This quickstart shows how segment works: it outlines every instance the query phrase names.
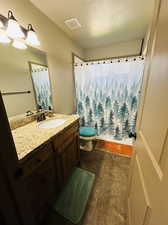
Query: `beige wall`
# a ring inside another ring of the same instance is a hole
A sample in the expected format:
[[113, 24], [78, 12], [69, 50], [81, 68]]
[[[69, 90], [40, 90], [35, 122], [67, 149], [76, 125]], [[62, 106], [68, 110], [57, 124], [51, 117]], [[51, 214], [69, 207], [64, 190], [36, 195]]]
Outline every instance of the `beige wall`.
[[99, 48], [88, 49], [83, 50], [67, 37], [65, 33], [60, 30], [52, 21], [36, 8], [27, 0], [1, 0], [0, 14], [7, 15], [8, 10], [11, 9], [21, 25], [25, 26], [29, 23], [32, 23], [38, 34], [41, 44], [40, 49], [46, 52], [48, 57], [48, 63], [50, 72], [50, 76], [52, 84], [53, 104], [56, 112], [65, 113], [70, 113], [74, 112], [75, 101], [74, 94], [74, 83], [72, 69], [72, 52], [81, 57], [82, 58], [91, 59], [95, 59], [99, 58], [120, 56], [132, 54], [138, 54], [140, 50], [141, 40], [134, 41], [123, 43], [118, 44], [114, 44], [110, 46]]
[[29, 23], [32, 23], [38, 34], [41, 44], [40, 49], [46, 52], [48, 56], [48, 61], [53, 91], [53, 100], [54, 108], [57, 112], [66, 113], [72, 113], [74, 110], [74, 89], [72, 69], [72, 52], [82, 57], [83, 57], [83, 50], [74, 43], [50, 20], [42, 13], [37, 9], [27, 0], [1, 0], [0, 7], [0, 13], [6, 16], [9, 9], [12, 10], [15, 16], [18, 20], [21, 25], [25, 26]]
[[36, 49], [30, 48], [24, 50], [20, 50], [15, 48], [10, 45], [6, 45], [0, 44], [0, 88], [1, 92], [14, 92], [27, 91], [31, 91], [31, 94], [8, 95], [3, 96], [3, 98], [8, 116], [13, 116], [24, 113], [29, 110], [36, 110], [36, 106], [35, 99], [30, 71], [28, 62], [30, 61], [35, 62], [41, 64], [46, 64], [46, 54]]
[[115, 57], [120, 56], [131, 55], [135, 55], [140, 53], [141, 48], [141, 44], [142, 40], [134, 40], [136, 41], [132, 41], [120, 43], [114, 43], [114, 44], [103, 47], [102, 47], [87, 49], [84, 50], [84, 56], [86, 60], [98, 59], [105, 58]]

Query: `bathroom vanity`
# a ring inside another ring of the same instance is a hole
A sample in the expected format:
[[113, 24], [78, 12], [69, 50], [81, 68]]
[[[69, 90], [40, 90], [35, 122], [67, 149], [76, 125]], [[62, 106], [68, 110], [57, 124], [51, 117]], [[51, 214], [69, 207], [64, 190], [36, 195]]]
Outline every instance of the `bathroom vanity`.
[[34, 121], [22, 127], [20, 127], [12, 131], [15, 144], [17, 152], [19, 159], [19, 166], [15, 173], [15, 177], [22, 182], [27, 193], [28, 203], [30, 206], [33, 215], [38, 224], [42, 221], [49, 209], [56, 200], [60, 192], [66, 183], [68, 179], [71, 174], [74, 167], [78, 164], [80, 160], [79, 143], [79, 131], [78, 116], [73, 115], [71, 116], [60, 115], [56, 115], [51, 119], [46, 120], [48, 121], [41, 122], [41, 124], [50, 121], [62, 118], [66, 121], [61, 125], [59, 125], [55, 128], [40, 128], [40, 124]]

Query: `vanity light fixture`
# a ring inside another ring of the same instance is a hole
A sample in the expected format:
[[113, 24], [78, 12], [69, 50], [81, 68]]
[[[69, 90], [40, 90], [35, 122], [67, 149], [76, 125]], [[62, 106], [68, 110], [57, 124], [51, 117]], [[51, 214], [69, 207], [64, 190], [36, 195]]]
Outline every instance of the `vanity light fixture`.
[[19, 49], [26, 49], [27, 47], [26, 43], [31, 45], [38, 46], [40, 45], [40, 41], [39, 41], [36, 33], [31, 24], [29, 24], [27, 29], [26, 29], [22, 26], [20, 26], [13, 14], [9, 9], [8, 13], [8, 17], [6, 17], [0, 14], [0, 43], [10, 43], [12, 40], [12, 46]]
[[18, 49], [27, 49], [27, 47], [23, 42], [16, 40], [14, 40], [12, 44], [12, 46]]
[[7, 35], [5, 33], [1, 33], [0, 36], [0, 43], [6, 43], [6, 44], [11, 42], [11, 38], [10, 40]]
[[26, 41], [27, 43], [35, 46], [39, 46], [40, 45], [40, 41], [39, 41], [35, 31], [30, 23], [28, 26], [27, 36]]
[[13, 15], [12, 11], [8, 11], [8, 21], [7, 28], [6, 32], [9, 37], [14, 38], [24, 38], [25, 36], [25, 35], [22, 30], [22, 29]]

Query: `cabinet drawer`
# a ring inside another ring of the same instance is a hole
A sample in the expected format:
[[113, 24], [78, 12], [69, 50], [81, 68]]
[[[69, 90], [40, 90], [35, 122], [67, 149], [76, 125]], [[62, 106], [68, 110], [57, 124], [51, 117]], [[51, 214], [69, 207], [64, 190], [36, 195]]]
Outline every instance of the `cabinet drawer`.
[[46, 144], [41, 146], [32, 153], [31, 158], [26, 160], [23, 165], [23, 174], [24, 176], [28, 176], [30, 174], [39, 167], [42, 163], [46, 161], [52, 153], [52, 144], [50, 143]]

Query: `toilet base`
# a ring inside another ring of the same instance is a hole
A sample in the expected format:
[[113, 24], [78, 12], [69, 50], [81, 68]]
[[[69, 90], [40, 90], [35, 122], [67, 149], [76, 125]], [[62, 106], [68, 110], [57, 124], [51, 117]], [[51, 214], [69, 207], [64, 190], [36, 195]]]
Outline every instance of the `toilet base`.
[[81, 143], [82, 141], [83, 143], [84, 144], [80, 144], [80, 149], [87, 151], [92, 151], [93, 149], [93, 140], [95, 140], [95, 136], [91, 137], [84, 137], [80, 136]]

